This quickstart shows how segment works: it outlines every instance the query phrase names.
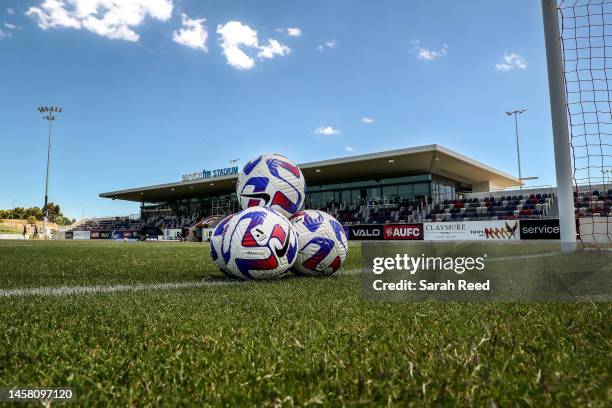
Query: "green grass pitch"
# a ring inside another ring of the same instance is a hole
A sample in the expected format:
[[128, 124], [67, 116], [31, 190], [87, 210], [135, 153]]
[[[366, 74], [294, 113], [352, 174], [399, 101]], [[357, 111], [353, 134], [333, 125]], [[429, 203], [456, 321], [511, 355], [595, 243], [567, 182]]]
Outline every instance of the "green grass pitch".
[[[46, 295], [0, 297], [0, 387], [74, 387], [77, 406], [253, 406], [358, 406], [362, 405], [399, 406], [610, 406], [612, 399], [610, 384], [612, 324], [610, 303], [564, 303], [520, 304], [500, 303], [392, 303], [362, 301], [359, 274], [346, 274], [325, 279], [282, 279], [270, 282], [212, 285], [189, 288], [50, 296]], [[205, 279], [225, 280], [212, 265], [206, 244], [0, 241], [0, 290], [21, 288], [201, 281]], [[360, 263], [359, 245], [352, 245], [344, 270], [356, 270]]]

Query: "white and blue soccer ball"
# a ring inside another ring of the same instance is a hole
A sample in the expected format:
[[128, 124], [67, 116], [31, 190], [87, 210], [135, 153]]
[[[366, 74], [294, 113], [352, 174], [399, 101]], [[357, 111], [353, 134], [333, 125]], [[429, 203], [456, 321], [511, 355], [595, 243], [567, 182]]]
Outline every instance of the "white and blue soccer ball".
[[286, 217], [290, 217], [300, 210], [304, 202], [305, 190], [305, 179], [300, 169], [292, 162], [282, 155], [274, 154], [266, 154], [249, 161], [244, 167], [238, 178], [237, 187], [238, 198], [243, 209], [258, 206], [275, 209]]
[[223, 235], [227, 229], [229, 222], [234, 215], [235, 214], [231, 214], [226, 217], [216, 226], [214, 231], [210, 238], [210, 246], [211, 256], [213, 261], [225, 275], [229, 276], [233, 276], [226, 268], [221, 255], [221, 248]]
[[296, 275], [317, 276], [329, 276], [340, 269], [346, 257], [348, 250], [348, 241], [344, 228], [334, 217], [325, 212], [316, 210], [305, 210], [299, 212], [290, 220], [298, 235], [298, 250], [297, 259], [292, 270]]
[[250, 207], [236, 214], [230, 219], [221, 235], [220, 256], [220, 267], [235, 277], [246, 279], [266, 279], [280, 276], [288, 272], [295, 262], [297, 255], [297, 235], [289, 220], [275, 210], [262, 207]]

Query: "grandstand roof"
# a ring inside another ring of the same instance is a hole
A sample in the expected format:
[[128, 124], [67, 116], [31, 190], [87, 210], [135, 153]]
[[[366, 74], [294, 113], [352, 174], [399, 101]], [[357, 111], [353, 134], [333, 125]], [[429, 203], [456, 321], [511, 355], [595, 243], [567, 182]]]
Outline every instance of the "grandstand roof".
[[[305, 177], [307, 185], [316, 185], [344, 181], [425, 173], [434, 173], [470, 185], [485, 185], [497, 188], [506, 188], [520, 185], [518, 178], [495, 169], [437, 144], [339, 158], [301, 164], [299, 166]], [[237, 174], [224, 176], [156, 185], [102, 193], [100, 197], [140, 202], [157, 202], [202, 196], [227, 194], [234, 191]]]

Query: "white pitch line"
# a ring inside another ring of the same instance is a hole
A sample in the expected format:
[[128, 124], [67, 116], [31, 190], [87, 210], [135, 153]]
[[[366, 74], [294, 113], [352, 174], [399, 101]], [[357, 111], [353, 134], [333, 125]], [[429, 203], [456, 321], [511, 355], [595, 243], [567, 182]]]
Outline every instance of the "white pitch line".
[[[63, 296], [83, 294], [113, 293], [118, 292], [131, 292], [153, 290], [189, 289], [193, 288], [234, 285], [253, 283], [255, 281], [225, 280], [200, 280], [195, 281], [160, 283], [126, 285], [128, 284], [110, 285], [78, 286], [44, 287], [26, 288], [4, 289], [0, 289], [0, 298], [20, 297], [31, 296]], [[340, 272], [337, 276], [355, 275], [362, 272], [358, 269], [354, 269]]]
[[548, 257], [561, 255], [562, 253], [558, 251], [553, 252], [548, 252], [532, 254], [522, 255], [509, 256], [493, 257], [487, 259], [487, 261], [496, 261], [517, 260], [535, 258]]
[[38, 295], [53, 296], [60, 296], [80, 294], [115, 293], [116, 292], [130, 292], [150, 290], [167, 290], [176, 289], [195, 288], [207, 286], [215, 286], [234, 285], [248, 283], [248, 281], [235, 281], [202, 280], [198, 281], [176, 282], [164, 283], [144, 284], [122, 285], [111, 285], [105, 286], [101, 285], [91, 286], [72, 286], [50, 287], [6, 289], [0, 290], [0, 298], [5, 297], [32, 296]]

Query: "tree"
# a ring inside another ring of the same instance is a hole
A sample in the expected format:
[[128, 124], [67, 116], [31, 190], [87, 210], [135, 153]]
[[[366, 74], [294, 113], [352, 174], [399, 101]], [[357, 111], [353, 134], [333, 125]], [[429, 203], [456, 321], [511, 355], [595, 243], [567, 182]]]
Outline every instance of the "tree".
[[25, 209], [22, 207], [17, 207], [10, 211], [12, 211], [12, 213], [10, 217], [12, 219], [25, 219]]
[[[39, 221], [43, 220], [45, 210], [35, 206], [28, 208], [18, 207], [7, 210], [0, 210], [0, 219], [15, 219], [30, 220], [31, 217]], [[47, 207], [48, 209], [48, 220], [53, 223], [57, 223], [60, 225], [68, 225], [74, 222], [63, 215], [59, 205], [52, 203], [48, 203]]]
[[62, 215], [55, 217], [55, 223], [61, 226], [64, 226], [69, 225], [73, 223], [73, 221], [69, 219], [69, 218]]
[[38, 207], [31, 207], [33, 208], [29, 208], [24, 211], [25, 215], [28, 219], [32, 216], [37, 220], [42, 220], [43, 218], [43, 211]]
[[60, 209], [60, 206], [53, 203], [54, 202], [49, 202], [47, 206], [47, 217], [49, 221], [50, 222], [55, 223], [58, 216], [62, 216]]

